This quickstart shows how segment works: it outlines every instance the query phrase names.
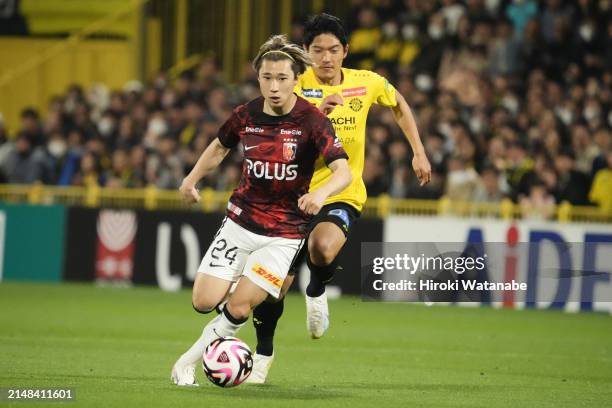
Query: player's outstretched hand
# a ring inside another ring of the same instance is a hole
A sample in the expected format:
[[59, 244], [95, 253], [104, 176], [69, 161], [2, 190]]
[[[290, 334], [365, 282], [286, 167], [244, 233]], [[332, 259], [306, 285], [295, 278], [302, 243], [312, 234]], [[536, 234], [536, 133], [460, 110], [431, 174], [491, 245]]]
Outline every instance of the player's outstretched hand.
[[412, 160], [412, 164], [413, 168], [421, 186], [423, 186], [431, 181], [431, 166], [425, 154], [416, 154]]
[[325, 115], [329, 115], [334, 109], [337, 105], [343, 105], [343, 98], [338, 94], [332, 94], [323, 99], [323, 100], [320, 106], [319, 105], [319, 110], [325, 114]]
[[188, 204], [196, 203], [200, 201], [200, 196], [198, 191], [193, 184], [185, 182], [185, 179], [180, 186], [179, 191], [183, 200]]
[[324, 204], [326, 197], [320, 194], [316, 190], [301, 196], [298, 200], [298, 205], [300, 209], [307, 214], [311, 215], [315, 215], [319, 213]]

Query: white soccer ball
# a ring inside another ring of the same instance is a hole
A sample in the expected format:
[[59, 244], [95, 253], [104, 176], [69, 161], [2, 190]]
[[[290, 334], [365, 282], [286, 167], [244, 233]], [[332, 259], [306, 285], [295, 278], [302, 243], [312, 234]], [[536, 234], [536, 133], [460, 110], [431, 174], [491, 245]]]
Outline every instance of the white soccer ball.
[[207, 378], [214, 384], [221, 387], [233, 387], [238, 385], [245, 381], [251, 373], [253, 365], [252, 353], [248, 345], [239, 339], [234, 337], [222, 337], [216, 339], [207, 346], [204, 352], [203, 359], [203, 368]]

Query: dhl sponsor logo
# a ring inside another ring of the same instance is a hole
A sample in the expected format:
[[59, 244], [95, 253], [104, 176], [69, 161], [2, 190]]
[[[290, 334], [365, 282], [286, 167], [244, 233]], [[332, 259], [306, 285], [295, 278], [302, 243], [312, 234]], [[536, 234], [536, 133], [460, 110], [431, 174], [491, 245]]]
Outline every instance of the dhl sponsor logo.
[[273, 285], [278, 288], [282, 287], [283, 280], [279, 277], [276, 275], [270, 272], [259, 264], [256, 264], [252, 267], [252, 271], [256, 273], [258, 275], [262, 277]]

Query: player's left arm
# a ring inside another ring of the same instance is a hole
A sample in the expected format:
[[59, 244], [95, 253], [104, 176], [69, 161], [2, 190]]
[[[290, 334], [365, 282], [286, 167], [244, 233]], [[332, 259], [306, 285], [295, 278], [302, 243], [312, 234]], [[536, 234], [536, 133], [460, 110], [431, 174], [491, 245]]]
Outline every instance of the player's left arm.
[[408, 104], [402, 95], [396, 91], [395, 94], [397, 104], [391, 108], [396, 122], [402, 130], [412, 149], [414, 156], [412, 162], [413, 168], [421, 186], [427, 184], [431, 179], [431, 166], [427, 158], [424, 147], [419, 134], [415, 119]]
[[316, 215], [320, 211], [328, 197], [338, 194], [351, 184], [352, 180], [352, 175], [346, 158], [339, 158], [328, 164], [328, 166], [332, 172], [332, 175], [326, 183], [317, 189], [300, 197], [298, 201], [299, 208], [303, 211], [308, 214]]

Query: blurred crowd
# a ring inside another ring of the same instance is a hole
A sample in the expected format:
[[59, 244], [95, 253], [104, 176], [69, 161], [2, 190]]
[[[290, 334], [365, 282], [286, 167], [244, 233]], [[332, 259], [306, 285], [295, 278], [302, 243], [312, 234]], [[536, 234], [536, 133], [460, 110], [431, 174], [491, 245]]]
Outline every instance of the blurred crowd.
[[[530, 216], [551, 217], [556, 204], [566, 201], [574, 205], [597, 205], [612, 213], [612, 0], [433, 0], [352, 0], [350, 15], [342, 16], [350, 33], [349, 54], [344, 66], [374, 70], [389, 79], [407, 100], [413, 111], [433, 169], [432, 182], [421, 189], [411, 169], [411, 150], [395, 123], [390, 109], [373, 106], [368, 121], [364, 178], [370, 197], [388, 193], [391, 197], [436, 199], [445, 196], [456, 201], [498, 202], [507, 197], [520, 204]], [[101, 84], [86, 90], [76, 86], [51, 101], [44, 119], [33, 109], [24, 109], [16, 138], [9, 138], [0, 122], [0, 181], [6, 183], [29, 183], [40, 181], [47, 184], [122, 187], [141, 187], [152, 184], [164, 189], [175, 189], [236, 105], [259, 95], [255, 73], [246, 65], [241, 82], [228, 85], [212, 56], [174, 79], [162, 72], [148, 84], [130, 82], [121, 90], [109, 90]], [[235, 151], [203, 184], [222, 191], [234, 188], [240, 177], [241, 151]], [[303, 18], [296, 18], [289, 37], [300, 43]]]

